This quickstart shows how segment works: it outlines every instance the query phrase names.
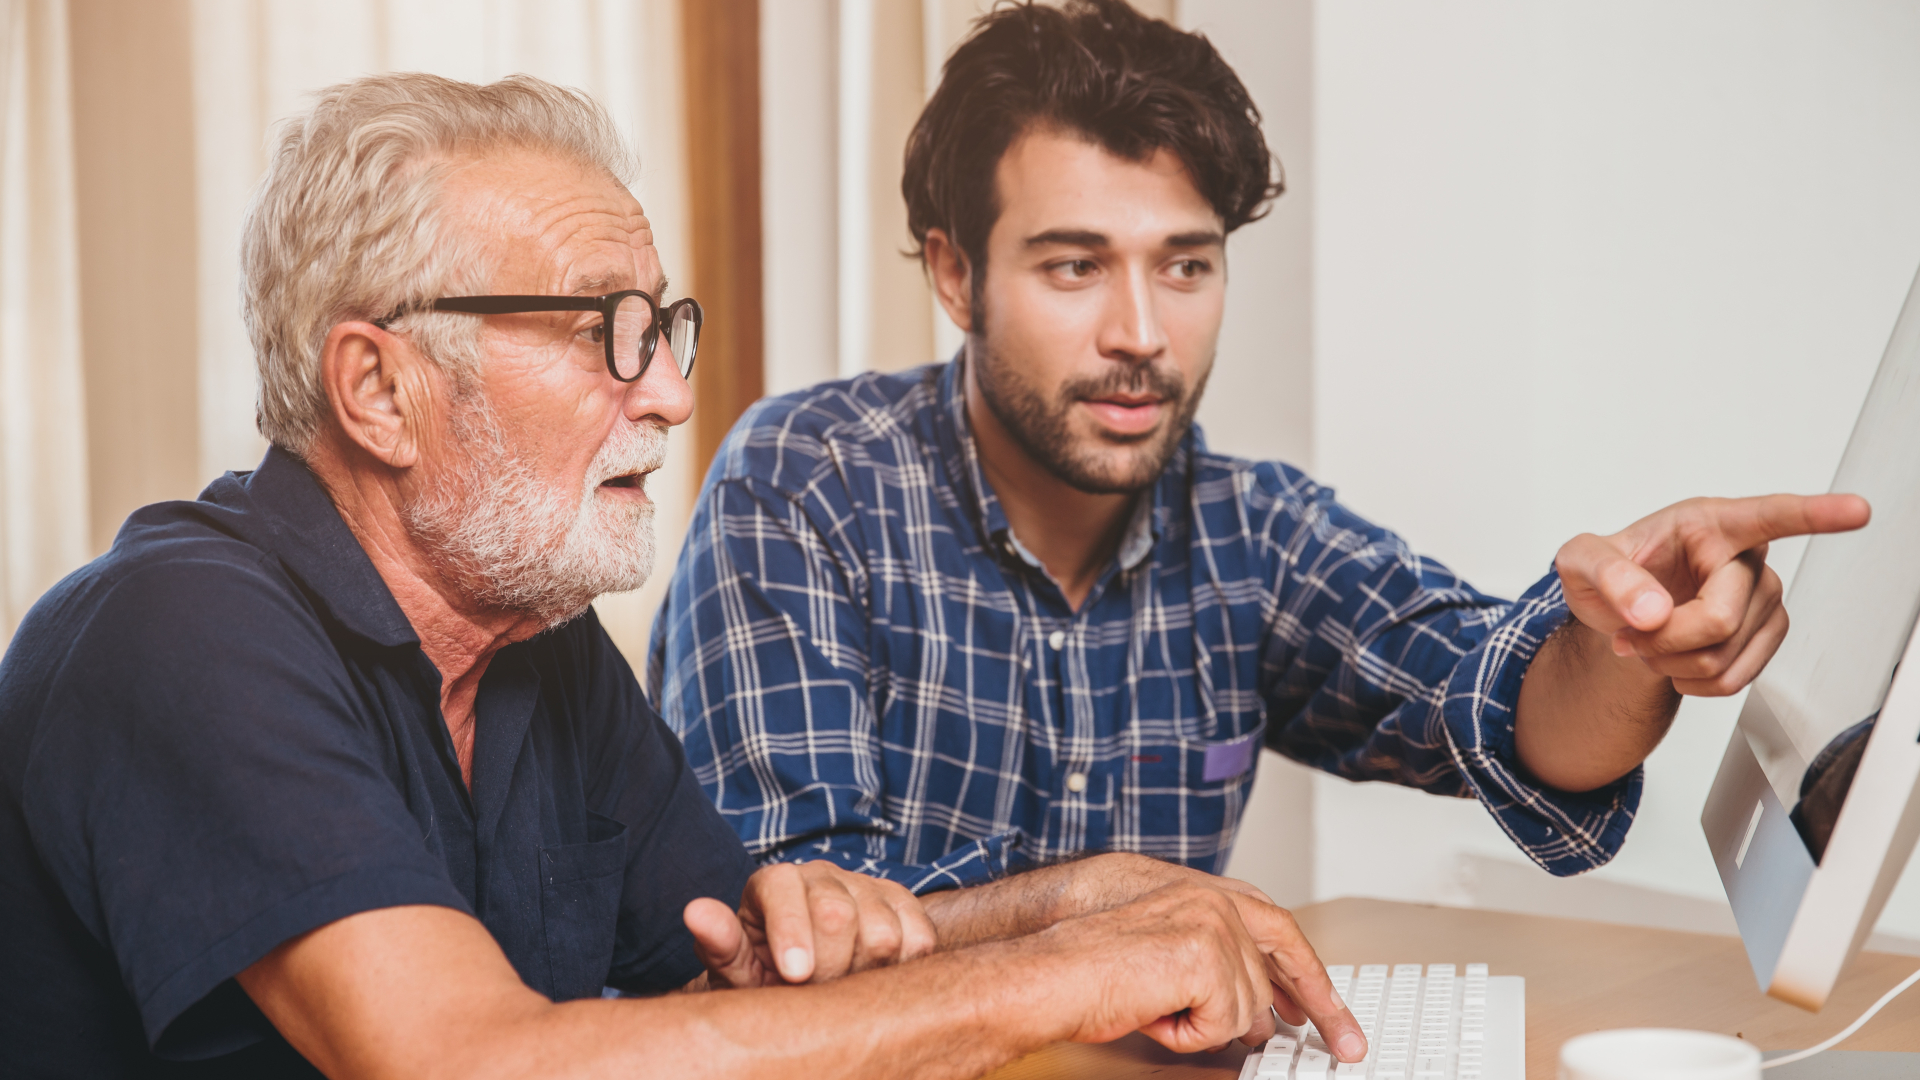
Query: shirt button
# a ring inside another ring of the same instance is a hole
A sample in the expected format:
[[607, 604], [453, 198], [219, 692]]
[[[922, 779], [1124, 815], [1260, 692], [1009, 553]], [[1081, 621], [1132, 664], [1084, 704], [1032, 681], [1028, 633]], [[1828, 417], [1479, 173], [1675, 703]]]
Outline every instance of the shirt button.
[[1069, 791], [1077, 794], [1085, 791], [1088, 781], [1087, 775], [1080, 772], [1073, 772], [1066, 777], [1066, 786]]
[[1057, 630], [1051, 633], [1048, 638], [1048, 643], [1051, 648], [1057, 651], [1062, 649], [1064, 645], [1066, 636], [1063, 631]]

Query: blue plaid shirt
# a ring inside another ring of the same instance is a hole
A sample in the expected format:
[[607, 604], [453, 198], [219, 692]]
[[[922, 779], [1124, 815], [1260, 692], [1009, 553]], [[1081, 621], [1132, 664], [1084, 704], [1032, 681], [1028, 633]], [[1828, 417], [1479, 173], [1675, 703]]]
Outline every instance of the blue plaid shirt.
[[982, 472], [966, 417], [957, 363], [828, 383], [756, 404], [733, 429], [707, 477], [653, 639], [649, 687], [719, 811], [760, 860], [823, 858], [924, 891], [980, 882], [1026, 865], [1089, 851], [1137, 851], [1216, 873], [1225, 868], [1263, 745], [1349, 780], [1388, 780], [1443, 795], [1479, 797], [1519, 848], [1556, 875], [1603, 864], [1622, 844], [1640, 795], [1640, 772], [1597, 791], [1571, 795], [1530, 782], [1515, 756], [1512, 720], [1524, 670], [1543, 640], [1568, 614], [1551, 573], [1512, 604], [1483, 595], [1388, 531], [1360, 519], [1296, 469], [1210, 454], [1194, 429], [1137, 510], [1117, 556], [1077, 612], [1012, 531]]

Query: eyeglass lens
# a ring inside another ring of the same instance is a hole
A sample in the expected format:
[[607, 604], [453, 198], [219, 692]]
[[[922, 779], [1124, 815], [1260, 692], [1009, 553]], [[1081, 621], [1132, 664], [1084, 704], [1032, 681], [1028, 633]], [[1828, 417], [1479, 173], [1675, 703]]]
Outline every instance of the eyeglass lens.
[[614, 323], [613, 357], [618, 378], [629, 381], [638, 378], [645, 360], [653, 345], [653, 307], [644, 296], [633, 295], [622, 298], [616, 309]]
[[[639, 377], [656, 347], [657, 334], [653, 324], [654, 308], [643, 295], [623, 297], [616, 308], [614, 326], [614, 364], [619, 379], [631, 381]], [[668, 342], [681, 375], [685, 378], [692, 368], [698, 345], [700, 324], [692, 304], [678, 303], [669, 308]]]
[[670, 308], [669, 343], [682, 377], [688, 376], [694, 363], [701, 322], [696, 318], [693, 304], [679, 303]]

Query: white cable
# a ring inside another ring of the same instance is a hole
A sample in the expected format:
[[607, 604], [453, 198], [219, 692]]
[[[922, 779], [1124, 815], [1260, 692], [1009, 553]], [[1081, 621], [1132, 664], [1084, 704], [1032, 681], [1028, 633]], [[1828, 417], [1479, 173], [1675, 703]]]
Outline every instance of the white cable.
[[1760, 1068], [1765, 1069], [1798, 1061], [1820, 1053], [1836, 1045], [1852, 1035], [1898, 995], [1920, 981], [1920, 969], [1916, 971], [1890, 990], [1841, 1032], [1811, 1048], [1781, 1057], [1765, 1061]]

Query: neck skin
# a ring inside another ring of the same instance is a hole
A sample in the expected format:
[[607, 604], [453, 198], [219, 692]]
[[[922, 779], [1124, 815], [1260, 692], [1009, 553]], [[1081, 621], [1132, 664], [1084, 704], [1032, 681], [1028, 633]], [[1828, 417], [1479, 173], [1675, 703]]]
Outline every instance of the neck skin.
[[1079, 610], [1102, 573], [1117, 554], [1139, 492], [1113, 494], [1085, 492], [1065, 482], [1038, 461], [1013, 437], [983, 397], [974, 374], [971, 342], [963, 377], [968, 419], [984, 473], [1020, 543], [1040, 561], [1075, 611]]
[[[507, 645], [534, 637], [544, 625], [525, 614], [486, 610], [462, 603], [460, 590], [431, 564], [409, 537], [400, 512], [401, 494], [392, 470], [331, 433], [318, 439], [308, 455], [308, 464], [418, 635], [423, 652], [441, 674], [440, 705], [465, 783], [471, 788], [475, 729], [474, 704], [479, 684], [495, 654]], [[356, 457], [366, 467], [356, 468], [348, 463]]]

